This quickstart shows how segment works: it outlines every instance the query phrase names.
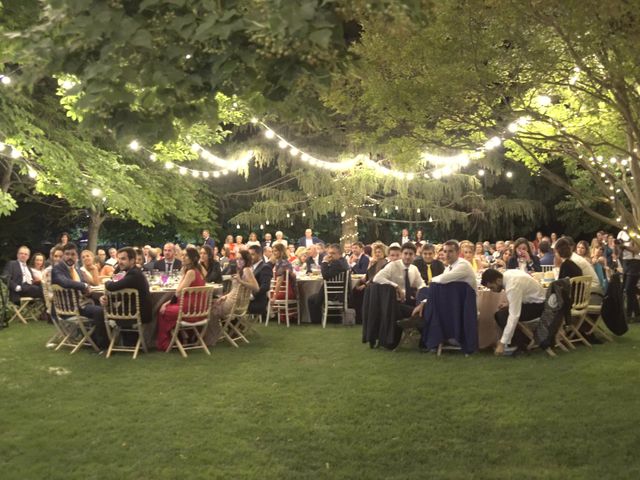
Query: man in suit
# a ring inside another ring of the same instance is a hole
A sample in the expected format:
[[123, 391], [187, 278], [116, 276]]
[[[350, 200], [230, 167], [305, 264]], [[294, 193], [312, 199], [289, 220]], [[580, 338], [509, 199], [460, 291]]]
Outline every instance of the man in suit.
[[428, 285], [430, 284], [432, 278], [441, 274], [444, 272], [445, 267], [443, 263], [437, 259], [435, 259], [435, 247], [431, 244], [425, 244], [422, 249], [421, 256], [414, 259], [414, 264], [418, 269], [424, 282]]
[[[324, 280], [331, 280], [350, 269], [345, 258], [342, 258], [340, 246], [336, 244], [331, 244], [328, 248], [325, 256], [321, 263], [321, 272]], [[308, 298], [308, 307], [310, 318], [312, 323], [322, 323], [322, 313], [324, 302], [324, 287], [319, 292], [313, 295]]]
[[164, 245], [163, 250], [163, 259], [157, 260], [154, 265], [154, 269], [162, 272], [166, 272], [179, 271], [182, 266], [181, 260], [175, 258], [175, 247], [173, 243], [169, 242]]
[[366, 274], [368, 269], [370, 260], [368, 256], [364, 252], [364, 245], [360, 241], [354, 242], [351, 246], [351, 255], [349, 259], [349, 264], [352, 273], [357, 274]]
[[321, 241], [318, 237], [314, 236], [312, 230], [309, 228], [305, 230], [305, 235], [299, 238], [298, 243], [298, 247], [304, 247], [308, 248], [317, 243], [321, 243]]
[[318, 251], [317, 245], [313, 245], [308, 248], [308, 254], [306, 262], [307, 267], [307, 271], [311, 271], [313, 265], [320, 266], [322, 262], [325, 257], [325, 254]]
[[31, 269], [27, 264], [30, 256], [30, 252], [29, 248], [25, 246], [21, 246], [18, 250], [17, 255], [17, 259], [9, 262], [6, 267], [4, 273], [8, 278], [10, 299], [14, 304], [19, 304], [21, 297], [43, 298], [43, 290], [39, 280], [36, 279]]
[[210, 232], [207, 228], [202, 231], [203, 245], [209, 245], [212, 249], [215, 247], [215, 243], [214, 239], [210, 236]]
[[409, 230], [405, 228], [403, 230], [402, 228], [402, 233], [400, 243], [401, 246], [405, 245], [407, 243], [412, 241], [409, 236]]
[[262, 242], [262, 246], [263, 248], [268, 247], [272, 247], [272, 237], [271, 233], [265, 233], [264, 236], [264, 241]]
[[253, 293], [252, 298], [249, 304], [248, 312], [254, 314], [259, 314], [265, 319], [269, 300], [269, 294], [271, 282], [273, 276], [272, 265], [264, 261], [262, 247], [255, 245], [251, 245], [248, 250], [252, 260], [252, 269], [259, 286], [259, 290]]
[[63, 256], [62, 260], [53, 266], [52, 271], [51, 280], [53, 285], [58, 285], [66, 289], [74, 289], [85, 296], [79, 297], [80, 310], [80, 314], [90, 319], [95, 328], [92, 338], [99, 348], [104, 349], [108, 346], [108, 339], [104, 319], [103, 307], [95, 305], [89, 297], [90, 291], [89, 285], [81, 281], [82, 275], [77, 267], [78, 259], [78, 253], [77, 246], [72, 243], [67, 243], [63, 248]]
[[[141, 309], [141, 318], [143, 323], [149, 323], [152, 319], [152, 307], [148, 282], [145, 276], [140, 268], [136, 266], [136, 251], [131, 247], [126, 247], [118, 250], [118, 263], [120, 272], [124, 273], [123, 277], [116, 281], [110, 281], [105, 284], [105, 290], [113, 292], [129, 288], [137, 290]], [[100, 300], [101, 305], [106, 305], [108, 297], [104, 296]]]

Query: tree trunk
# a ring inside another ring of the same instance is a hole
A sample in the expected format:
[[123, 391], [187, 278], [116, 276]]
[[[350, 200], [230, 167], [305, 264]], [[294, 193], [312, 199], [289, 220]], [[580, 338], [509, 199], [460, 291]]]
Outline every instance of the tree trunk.
[[0, 187], [3, 193], [8, 193], [9, 188], [11, 184], [11, 179], [13, 163], [13, 160], [9, 158], [5, 158], [4, 161], [6, 168], [3, 170], [1, 179], [0, 180]]
[[99, 212], [95, 211], [90, 211], [90, 219], [88, 233], [88, 244], [87, 248], [94, 252], [97, 250], [98, 241], [100, 228], [105, 219], [105, 215]]
[[351, 207], [345, 207], [344, 211], [345, 215], [341, 217], [341, 221], [342, 225], [340, 243], [343, 251], [354, 242], [358, 240], [358, 233], [357, 222], [356, 209]]

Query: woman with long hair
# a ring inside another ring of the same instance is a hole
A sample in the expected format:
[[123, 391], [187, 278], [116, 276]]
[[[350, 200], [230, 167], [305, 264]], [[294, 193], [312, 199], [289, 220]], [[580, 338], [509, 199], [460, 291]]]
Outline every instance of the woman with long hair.
[[208, 245], [203, 245], [200, 249], [200, 260], [199, 262], [202, 268], [207, 283], [222, 283], [222, 275], [220, 263], [215, 260], [213, 249]]
[[529, 272], [541, 272], [542, 270], [538, 257], [533, 254], [529, 241], [525, 238], [521, 237], [514, 242], [513, 247], [514, 255], [509, 259], [506, 269], [515, 269], [519, 268]]
[[241, 288], [247, 288], [253, 293], [258, 292], [260, 287], [253, 273], [251, 258], [248, 250], [242, 250], [234, 263], [236, 270], [232, 277], [232, 283], [230, 291], [225, 295], [214, 301], [212, 318], [217, 320], [222, 318], [230, 313], [235, 304], [239, 292]]
[[[295, 273], [291, 264], [287, 259], [287, 251], [285, 246], [281, 243], [277, 243], [273, 245], [271, 262], [273, 263], [273, 277], [275, 280], [274, 290], [270, 294], [272, 300], [284, 300], [287, 296], [289, 300], [296, 299], [295, 277]], [[286, 280], [287, 271], [289, 274], [289, 279], [286, 293], [282, 287]], [[280, 322], [286, 322], [285, 312], [280, 313]]]
[[[183, 253], [182, 276], [175, 293], [170, 302], [165, 302], [160, 308], [158, 315], [156, 345], [158, 349], [163, 351], [167, 349], [170, 343], [171, 335], [171, 331], [176, 324], [179, 313], [180, 306], [178, 300], [180, 294], [185, 288], [194, 287], [200, 287], [205, 285], [205, 281], [199, 263], [199, 251], [195, 248], [187, 248]], [[183, 309], [188, 310], [190, 306], [190, 298], [185, 298]]]
[[93, 286], [97, 286], [100, 285], [100, 271], [97, 264], [95, 262], [95, 256], [91, 250], [84, 250], [81, 254], [81, 258], [82, 266], [80, 270], [84, 278], [85, 282]]
[[582, 240], [576, 244], [576, 254], [582, 257], [590, 263], [592, 263], [589, 245], [586, 241]]

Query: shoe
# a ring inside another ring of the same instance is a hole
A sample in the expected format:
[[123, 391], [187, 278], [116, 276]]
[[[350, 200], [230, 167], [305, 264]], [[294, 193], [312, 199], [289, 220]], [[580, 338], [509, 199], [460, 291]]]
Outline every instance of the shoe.
[[409, 329], [421, 329], [424, 321], [422, 317], [416, 315], [411, 317], [399, 320], [395, 323], [404, 330]]

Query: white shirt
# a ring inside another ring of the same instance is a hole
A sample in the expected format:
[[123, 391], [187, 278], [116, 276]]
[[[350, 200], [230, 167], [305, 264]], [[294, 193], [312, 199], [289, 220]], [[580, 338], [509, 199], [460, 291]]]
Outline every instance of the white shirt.
[[314, 244], [313, 242], [313, 238], [306, 238], [305, 236], [305, 245], [307, 248], [312, 246]]
[[519, 320], [523, 303], [543, 303], [545, 300], [545, 291], [538, 281], [537, 281], [527, 273], [518, 269], [509, 269], [504, 272], [503, 277], [503, 284], [506, 294], [509, 306], [509, 316], [500, 341], [507, 346], [512, 338]]
[[432, 282], [444, 284], [459, 281], [468, 283], [474, 290], [477, 289], [477, 283], [476, 274], [468, 261], [462, 258], [458, 258], [452, 265], [446, 267], [444, 272], [441, 274], [432, 278]]
[[575, 252], [573, 252], [570, 258], [582, 271], [582, 276], [590, 276], [592, 279], [592, 292], [596, 288], [599, 292], [601, 288], [597, 275], [594, 270], [592, 265], [584, 258], [579, 255]]
[[[629, 234], [625, 230], [621, 230], [617, 235], [617, 239], [622, 241], [625, 247], [630, 247], [630, 239]], [[622, 260], [640, 259], [640, 252], [634, 255], [631, 251], [626, 248], [622, 250]]]
[[31, 284], [33, 283], [33, 279], [32, 274], [30, 268], [25, 264], [27, 263], [19, 262], [22, 271], [23, 277], [22, 283], [27, 284]]
[[105, 264], [115, 267], [117, 265], [118, 261], [119, 260], [112, 258], [110, 258], [105, 261]]
[[410, 238], [408, 237], [403, 236], [401, 239], [401, 246], [405, 244], [406, 243], [411, 242]]
[[410, 286], [413, 288], [419, 289], [426, 286], [417, 267], [412, 264], [408, 266], [404, 265], [403, 261], [400, 259], [389, 263], [376, 274], [373, 280], [374, 283], [391, 285], [396, 288], [399, 286], [402, 291], [404, 291], [405, 281], [405, 271], [408, 267], [409, 280]]
[[288, 247], [288, 243], [287, 240], [283, 239], [275, 239], [277, 240], [273, 241], [273, 245], [277, 244], [278, 243], [282, 244], [286, 247], [284, 248]]
[[261, 246], [259, 241], [248, 241], [246, 244], [247, 247], [254, 246]]

